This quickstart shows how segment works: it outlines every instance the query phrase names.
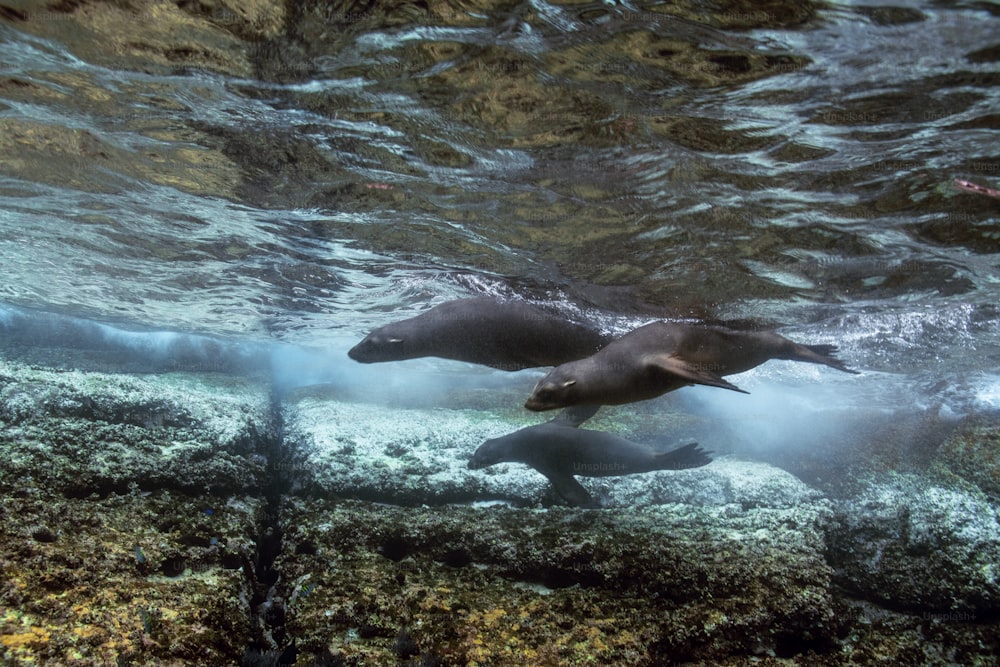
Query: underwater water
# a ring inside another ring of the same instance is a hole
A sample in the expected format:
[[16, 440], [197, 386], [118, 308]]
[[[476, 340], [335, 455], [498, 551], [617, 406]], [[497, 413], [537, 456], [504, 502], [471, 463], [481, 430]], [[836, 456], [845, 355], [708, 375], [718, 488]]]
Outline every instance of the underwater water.
[[[1000, 603], [1000, 436], [1000, 74], [999, 7], [989, 2], [578, 2], [447, 0], [369, 3], [259, 0], [192, 3], [0, 0], [0, 439], [7, 463], [0, 477], [9, 554], [0, 602], [3, 664], [585, 664], [736, 664], [809, 658], [816, 664], [990, 664]], [[855, 376], [813, 364], [775, 360], [728, 379], [750, 394], [694, 386], [649, 401], [605, 408], [586, 426], [662, 448], [696, 440], [717, 459], [704, 468], [585, 480], [606, 510], [568, 508], [534, 469], [512, 463], [485, 472], [465, 467], [480, 443], [549, 419], [521, 407], [545, 369], [506, 372], [437, 358], [360, 365], [346, 354], [368, 331], [474, 294], [528, 301], [617, 336], [658, 318], [771, 328], [800, 343], [833, 345]], [[95, 548], [107, 579], [85, 578]]]

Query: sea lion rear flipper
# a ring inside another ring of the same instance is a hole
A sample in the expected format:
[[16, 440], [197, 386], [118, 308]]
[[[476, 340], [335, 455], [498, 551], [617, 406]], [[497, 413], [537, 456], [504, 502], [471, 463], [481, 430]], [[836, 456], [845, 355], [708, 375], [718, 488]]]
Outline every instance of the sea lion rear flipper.
[[712, 462], [711, 453], [701, 449], [698, 443], [692, 443], [667, 452], [656, 454], [654, 458], [657, 464], [655, 469], [662, 470], [679, 470], [700, 467]]
[[716, 373], [706, 368], [701, 368], [678, 357], [670, 354], [657, 354], [648, 356], [645, 361], [647, 365], [692, 383], [722, 388], [742, 393], [749, 393], [728, 382]]
[[590, 495], [582, 485], [571, 475], [558, 472], [540, 471], [549, 479], [557, 493], [564, 499], [571, 504], [577, 506], [590, 507], [594, 506], [593, 501]]
[[551, 421], [565, 426], [576, 427], [591, 418], [600, 409], [601, 405], [577, 405], [566, 408]]
[[816, 345], [797, 345], [796, 348], [803, 348], [795, 350], [800, 353], [796, 360], [818, 363], [852, 374], [859, 374], [857, 370], [850, 369], [840, 360], [834, 356], [838, 349], [836, 345], [820, 344]]

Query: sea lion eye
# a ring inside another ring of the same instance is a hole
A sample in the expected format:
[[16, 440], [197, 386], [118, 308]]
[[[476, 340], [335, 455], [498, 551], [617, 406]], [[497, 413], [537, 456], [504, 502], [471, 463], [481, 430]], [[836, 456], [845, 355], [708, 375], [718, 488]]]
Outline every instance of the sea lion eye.
[[392, 338], [387, 341], [390, 344], [400, 344], [404, 342], [403, 339], [393, 338]]
[[562, 388], [567, 388], [575, 384], [576, 384], [576, 380], [567, 380], [569, 381], [565, 381], [562, 385]]

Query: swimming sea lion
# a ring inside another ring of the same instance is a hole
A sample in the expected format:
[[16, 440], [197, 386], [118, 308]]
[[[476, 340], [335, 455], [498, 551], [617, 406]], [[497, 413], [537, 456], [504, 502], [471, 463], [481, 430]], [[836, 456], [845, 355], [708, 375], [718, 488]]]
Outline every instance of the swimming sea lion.
[[592, 507], [594, 503], [588, 492], [574, 479], [574, 475], [597, 477], [625, 475], [660, 470], [676, 470], [703, 466], [711, 461], [711, 457], [694, 442], [668, 452], [658, 452], [648, 446], [630, 441], [606, 432], [576, 428], [577, 424], [586, 413], [567, 411], [552, 421], [522, 429], [502, 437], [488, 440], [476, 450], [468, 465], [469, 469], [479, 469], [503, 462], [518, 462], [527, 464], [548, 478], [559, 495], [571, 504]]
[[565, 363], [553, 369], [537, 383], [524, 407], [537, 411], [576, 405], [620, 404], [653, 398], [684, 386], [700, 384], [747, 393], [721, 377], [751, 369], [770, 359], [786, 359], [823, 364], [848, 373], [857, 373], [832, 356], [837, 348], [832, 345], [801, 345], [772, 332], [746, 332], [711, 326], [696, 326], [660, 321], [643, 326], [614, 341], [590, 357]]
[[480, 364], [503, 370], [513, 371], [542, 366], [553, 366], [591, 355], [612, 340], [611, 336], [584, 325], [572, 322], [520, 301], [499, 301], [485, 296], [446, 302], [412, 318], [388, 324], [375, 330], [348, 352], [350, 358], [363, 363], [392, 361], [432, 356]]

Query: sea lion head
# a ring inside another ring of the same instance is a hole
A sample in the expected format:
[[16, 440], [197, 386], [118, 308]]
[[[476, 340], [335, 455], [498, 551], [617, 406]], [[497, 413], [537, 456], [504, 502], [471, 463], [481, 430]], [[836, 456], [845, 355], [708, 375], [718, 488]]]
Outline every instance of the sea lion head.
[[485, 441], [476, 451], [468, 463], [468, 468], [474, 470], [485, 468], [504, 461], [509, 449], [505, 443], [506, 438], [496, 438]]
[[406, 340], [399, 332], [393, 332], [388, 325], [373, 331], [360, 342], [348, 351], [348, 355], [351, 359], [363, 363], [370, 363], [401, 360], [408, 358]]
[[553, 369], [537, 383], [525, 404], [526, 409], [537, 411], [542, 411], [570, 406], [581, 403], [579, 395], [577, 380], [573, 371], [568, 367], [572, 364], [566, 364]]

